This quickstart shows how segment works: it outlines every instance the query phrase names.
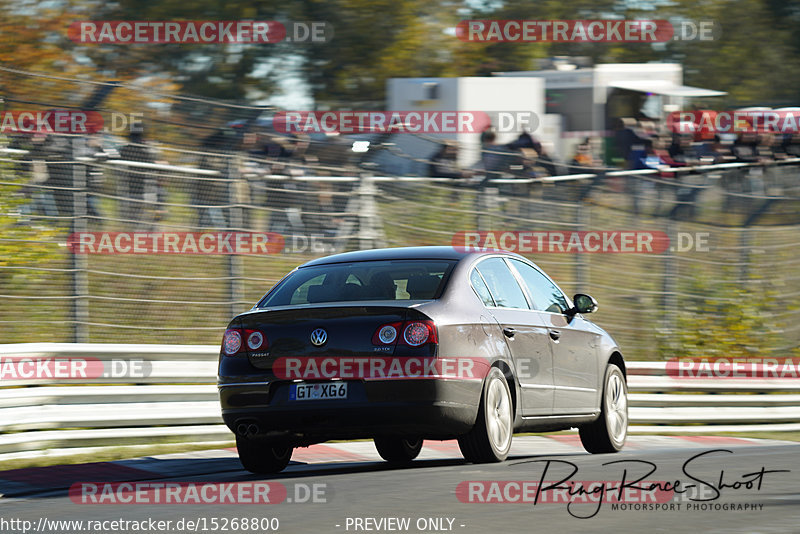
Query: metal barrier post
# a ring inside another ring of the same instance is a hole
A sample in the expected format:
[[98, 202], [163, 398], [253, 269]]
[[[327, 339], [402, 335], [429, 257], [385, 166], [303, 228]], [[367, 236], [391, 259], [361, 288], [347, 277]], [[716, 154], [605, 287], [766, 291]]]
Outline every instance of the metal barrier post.
[[380, 225], [379, 216], [375, 197], [377, 189], [371, 176], [365, 174], [361, 176], [358, 190], [359, 206], [358, 222], [359, 226], [358, 231], [359, 250], [375, 248], [380, 241], [378, 229]]
[[[82, 343], [89, 341], [89, 300], [88, 260], [85, 254], [70, 253], [72, 284], [72, 306], [73, 342]], [[82, 233], [88, 231], [87, 216], [87, 180], [86, 169], [84, 165], [74, 164], [72, 168], [73, 185], [71, 231], [73, 233]], [[77, 136], [72, 138], [71, 147], [72, 160], [74, 161], [85, 152], [85, 138]]]
[[[242, 231], [244, 218], [242, 204], [244, 200], [240, 192], [241, 186], [240, 182], [243, 178], [239, 175], [235, 156], [228, 159], [226, 167], [228, 198], [228, 203], [231, 207], [229, 214], [229, 230], [236, 231]], [[240, 254], [227, 254], [227, 266], [229, 281], [229, 287], [230, 313], [232, 317], [244, 311], [241, 308], [245, 300], [243, 281], [244, 272], [243, 259]]]
[[[578, 253], [574, 255], [575, 257], [575, 287], [580, 291], [584, 290], [585, 286], [589, 283], [588, 276], [588, 268], [586, 254], [582, 253]], [[576, 214], [575, 212], [576, 232], [585, 231], [589, 217], [589, 203], [580, 203], [575, 206]]]
[[740, 258], [740, 264], [741, 264], [739, 276], [743, 284], [749, 275], [751, 243], [751, 227], [745, 226], [741, 231], [739, 236]]
[[[675, 317], [677, 313], [677, 268], [674, 249], [673, 248], [677, 240], [676, 223], [671, 219], [667, 219], [666, 224], [666, 233], [669, 239], [670, 247], [664, 252], [663, 294], [662, 309], [664, 320], [663, 327], [667, 335], [667, 339], [673, 340], [672, 334], [675, 332]], [[669, 345], [673, 345], [672, 340]]]

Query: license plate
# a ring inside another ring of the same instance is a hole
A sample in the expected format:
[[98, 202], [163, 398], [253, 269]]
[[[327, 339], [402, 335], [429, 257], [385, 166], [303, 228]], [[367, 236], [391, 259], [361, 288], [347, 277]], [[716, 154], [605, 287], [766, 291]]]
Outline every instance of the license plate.
[[297, 401], [312, 400], [347, 399], [347, 382], [337, 382], [306, 384], [295, 384], [291, 385], [289, 396], [289, 400]]

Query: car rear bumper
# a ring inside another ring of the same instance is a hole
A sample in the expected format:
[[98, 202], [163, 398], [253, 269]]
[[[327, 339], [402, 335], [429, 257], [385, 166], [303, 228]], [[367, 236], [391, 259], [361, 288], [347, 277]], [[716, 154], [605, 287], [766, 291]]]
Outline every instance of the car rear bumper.
[[348, 381], [348, 397], [344, 399], [291, 401], [288, 394], [291, 383], [282, 381], [256, 384], [220, 384], [220, 397], [223, 420], [233, 432], [242, 424], [256, 424], [260, 434], [282, 433], [292, 435], [300, 441], [322, 441], [330, 439], [346, 439], [367, 438], [383, 435], [447, 439], [466, 433], [471, 429], [476, 420], [482, 385], [480, 381], [461, 380], [423, 379], [425, 380]]

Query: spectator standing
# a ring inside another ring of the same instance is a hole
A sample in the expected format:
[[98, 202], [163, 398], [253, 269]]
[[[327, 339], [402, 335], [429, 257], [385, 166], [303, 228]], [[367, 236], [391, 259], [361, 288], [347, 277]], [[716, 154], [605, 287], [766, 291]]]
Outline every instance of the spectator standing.
[[216, 171], [220, 174], [213, 176], [200, 176], [195, 179], [195, 185], [192, 190], [192, 201], [197, 210], [197, 226], [204, 228], [216, 228], [220, 229], [228, 227], [225, 206], [228, 202], [229, 194], [228, 190], [229, 180], [229, 160], [227, 152], [228, 139], [224, 131], [220, 130], [208, 136], [202, 141], [201, 148], [202, 154], [199, 166], [201, 169]]
[[[119, 185], [121, 197], [125, 199], [120, 206], [120, 217], [133, 224], [149, 222], [147, 202], [145, 194], [150, 178], [151, 171], [135, 166], [126, 166], [120, 173]], [[154, 151], [145, 140], [143, 128], [139, 126], [131, 129], [129, 136], [129, 142], [119, 150], [121, 160], [139, 163], [156, 163], [156, 156]], [[150, 185], [155, 188], [155, 183]]]
[[456, 144], [451, 141], [445, 141], [431, 158], [428, 167], [428, 176], [433, 177], [437, 177], [459, 179], [468, 177], [469, 173], [460, 169], [457, 163], [457, 158], [458, 152]]

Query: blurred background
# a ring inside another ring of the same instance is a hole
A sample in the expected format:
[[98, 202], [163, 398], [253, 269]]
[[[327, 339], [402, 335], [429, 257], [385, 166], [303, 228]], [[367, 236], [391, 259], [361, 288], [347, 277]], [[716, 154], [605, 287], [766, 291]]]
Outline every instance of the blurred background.
[[[800, 105], [800, 3], [763, 0], [535, 2], [499, 1], [339, 1], [251, 2], [96, 2], [92, 1], [2, 2], [0, 13], [0, 94], [2, 110], [84, 110], [136, 121], [90, 135], [0, 133], [0, 342], [218, 343], [230, 317], [250, 308], [281, 276], [302, 262], [327, 253], [382, 246], [449, 245], [458, 231], [661, 231], [685, 247], [658, 254], [537, 254], [530, 256], [570, 293], [589, 292], [601, 303], [594, 319], [616, 337], [629, 359], [665, 359], [680, 356], [800, 356], [799, 264], [800, 136], [767, 130], [742, 135], [673, 134], [665, 121], [670, 112], [690, 110], [785, 109]], [[350, 135], [279, 133], [271, 120], [281, 110], [394, 110], [533, 110], [542, 119], [537, 130], [449, 135], [366, 133]], [[81, 44], [68, 39], [69, 25], [82, 20], [241, 20], [326, 21], [334, 35], [325, 43], [223, 44]], [[713, 20], [715, 39], [650, 43], [485, 43], [460, 41], [455, 35], [455, 24], [464, 19], [602, 19]], [[281, 254], [258, 256], [140, 255], [72, 255], [66, 245], [69, 233], [109, 231], [189, 232], [207, 229], [282, 233], [288, 246]], [[707, 247], [686, 241], [707, 234]]]

